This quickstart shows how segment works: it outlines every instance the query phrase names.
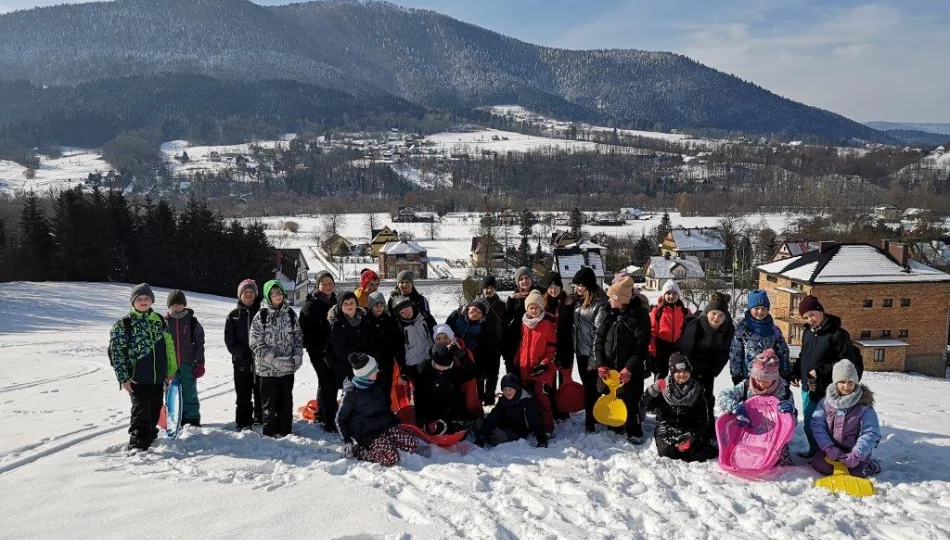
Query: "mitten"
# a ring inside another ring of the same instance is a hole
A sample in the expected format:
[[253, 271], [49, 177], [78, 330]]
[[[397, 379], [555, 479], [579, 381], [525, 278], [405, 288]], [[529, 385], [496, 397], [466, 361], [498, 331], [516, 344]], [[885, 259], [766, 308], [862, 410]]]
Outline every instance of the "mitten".
[[821, 449], [825, 454], [827, 458], [833, 461], [839, 461], [843, 458], [843, 454], [836, 446], [831, 446]]
[[620, 381], [624, 384], [628, 383], [631, 379], [632, 375], [628, 369], [625, 368], [621, 370], [619, 377]]
[[779, 403], [777, 408], [779, 412], [784, 413], [793, 414], [795, 411], [794, 404], [789, 401], [783, 401]]
[[737, 423], [738, 427], [748, 427], [751, 423], [746, 408], [741, 404], [735, 409], [734, 414], [736, 415]]
[[603, 380], [607, 379], [609, 375], [609, 369], [605, 366], [601, 366], [597, 368], [598, 372], [598, 377]]
[[538, 376], [542, 375], [548, 371], [550, 364], [540, 363], [530, 370], [530, 375], [537, 377]]
[[843, 455], [840, 460], [844, 465], [850, 469], [856, 467], [866, 458], [858, 452], [850, 452], [850, 453]]
[[677, 450], [681, 452], [686, 452], [690, 449], [692, 441], [692, 439], [690, 438], [676, 445]]
[[195, 378], [201, 378], [205, 373], [205, 364], [203, 363], [198, 363], [195, 365], [194, 372]]

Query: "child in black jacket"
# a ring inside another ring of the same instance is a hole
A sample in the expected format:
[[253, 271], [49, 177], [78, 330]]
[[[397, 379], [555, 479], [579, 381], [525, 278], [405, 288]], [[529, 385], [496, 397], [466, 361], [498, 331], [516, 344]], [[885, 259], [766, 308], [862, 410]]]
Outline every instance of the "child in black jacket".
[[505, 375], [502, 379], [501, 385], [503, 396], [485, 420], [476, 435], [475, 444], [482, 447], [487, 443], [496, 445], [524, 438], [533, 433], [536, 438], [538, 448], [546, 448], [548, 444], [548, 437], [543, 425], [541, 418], [540, 406], [535, 398], [527, 391], [523, 390], [517, 376], [513, 373]]
[[706, 406], [702, 386], [691, 375], [692, 368], [687, 360], [679, 353], [673, 353], [669, 359], [670, 374], [668, 378], [655, 382], [645, 391], [643, 399], [655, 402], [657, 412], [654, 436], [658, 454], [663, 457], [688, 461], [704, 461], [717, 456], [717, 448], [707, 444], [704, 437], [707, 424]]
[[[462, 386], [466, 382], [475, 378], [476, 369], [466, 350], [454, 343], [450, 345], [435, 345], [432, 349], [432, 360], [424, 364], [407, 367], [407, 373], [415, 381], [414, 392], [416, 423], [431, 433], [454, 432], [466, 429], [466, 424], [474, 419], [465, 408], [465, 397]], [[431, 423], [443, 424], [444, 430], [427, 427]]]

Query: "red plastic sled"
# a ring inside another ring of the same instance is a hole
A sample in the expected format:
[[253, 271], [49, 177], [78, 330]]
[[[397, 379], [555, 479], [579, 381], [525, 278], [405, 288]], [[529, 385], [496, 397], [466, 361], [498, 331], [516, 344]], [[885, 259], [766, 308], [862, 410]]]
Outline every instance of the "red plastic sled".
[[399, 409], [395, 414], [399, 419], [401, 423], [415, 425], [416, 421], [414, 406], [410, 405]]
[[464, 430], [456, 433], [441, 435], [431, 435], [427, 433], [422, 429], [415, 425], [411, 424], [402, 424], [401, 427], [427, 442], [442, 447], [446, 447], [451, 446], [463, 440], [468, 432]]
[[555, 402], [559, 411], [567, 413], [575, 413], [584, 410], [584, 389], [582, 385], [572, 380], [565, 380], [555, 393]]
[[400, 384], [401, 370], [397, 363], [394, 367], [394, 375], [391, 393], [391, 410], [396, 413], [400, 410], [411, 405], [412, 391], [411, 383]]
[[158, 427], [162, 430], [167, 430], [167, 406], [163, 405], [160, 412], [160, 416], [158, 422]]

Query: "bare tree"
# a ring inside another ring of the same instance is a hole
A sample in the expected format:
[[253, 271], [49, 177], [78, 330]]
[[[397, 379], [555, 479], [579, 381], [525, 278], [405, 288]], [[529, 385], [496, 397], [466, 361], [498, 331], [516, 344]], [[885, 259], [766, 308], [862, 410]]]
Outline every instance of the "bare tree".
[[367, 214], [365, 219], [364, 224], [366, 228], [369, 239], [372, 240], [373, 236], [373, 231], [379, 229], [379, 221], [375, 213], [371, 212]]
[[441, 228], [440, 218], [436, 217], [433, 217], [432, 220], [425, 225], [425, 232], [427, 237], [431, 240], [436, 240], [440, 232]]

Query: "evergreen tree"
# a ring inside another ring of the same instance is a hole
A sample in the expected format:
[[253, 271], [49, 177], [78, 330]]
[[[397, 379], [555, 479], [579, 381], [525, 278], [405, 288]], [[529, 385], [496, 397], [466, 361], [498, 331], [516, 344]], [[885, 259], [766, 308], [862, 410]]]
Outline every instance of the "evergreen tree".
[[56, 249], [54, 261], [54, 278], [68, 281], [91, 280], [85, 271], [86, 263], [85, 258], [88, 252], [85, 244], [88, 234], [84, 227], [87, 213], [84, 207], [86, 203], [81, 188], [76, 188], [63, 191], [58, 195], [54, 203], [54, 213], [52, 221], [52, 232], [56, 242]]
[[578, 239], [581, 238], [583, 221], [583, 216], [579, 209], [575, 207], [572, 211], [570, 215], [569, 223], [571, 236]]
[[136, 227], [135, 219], [130, 208], [128, 201], [119, 190], [111, 190], [107, 192], [106, 202], [110, 224], [112, 242], [109, 252], [111, 278], [117, 281], [132, 281], [134, 276], [137, 271], [140, 259], [139, 246], [139, 232]]
[[646, 235], [645, 232], [641, 232], [641, 236], [637, 241], [634, 248], [633, 264], [643, 267], [649, 258], [657, 252], [657, 249]]
[[524, 209], [521, 214], [520, 221], [520, 241], [517, 258], [518, 262], [518, 266], [531, 266], [532, 257], [530, 247], [530, 237], [532, 233], [532, 225], [528, 211]]
[[[140, 234], [141, 264], [138, 270], [138, 278], [133, 281], [145, 281], [159, 285], [175, 288], [187, 287], [188, 283], [182, 278], [182, 266], [189, 263], [178, 264], [179, 252], [177, 248], [177, 229], [176, 218], [173, 210], [167, 201], [163, 199], [156, 206], [147, 201]], [[196, 287], [189, 290], [198, 290]]]
[[671, 219], [668, 212], [664, 212], [660, 223], [656, 229], [656, 240], [658, 245], [662, 244], [666, 238], [668, 234], [672, 229], [672, 224]]
[[20, 225], [22, 236], [22, 242], [19, 255], [19, 264], [20, 270], [17, 278], [32, 281], [46, 281], [52, 278], [52, 263], [55, 245], [51, 233], [49, 221], [42, 206], [40, 199], [34, 192], [30, 191], [26, 197], [21, 214]]
[[184, 271], [182, 277], [189, 288], [208, 291], [220, 290], [216, 287], [225, 279], [219, 276], [219, 266], [216, 260], [225, 256], [223, 244], [223, 220], [213, 212], [206, 200], [193, 195], [189, 199], [184, 210], [179, 217], [177, 240], [180, 256], [177, 261]]

